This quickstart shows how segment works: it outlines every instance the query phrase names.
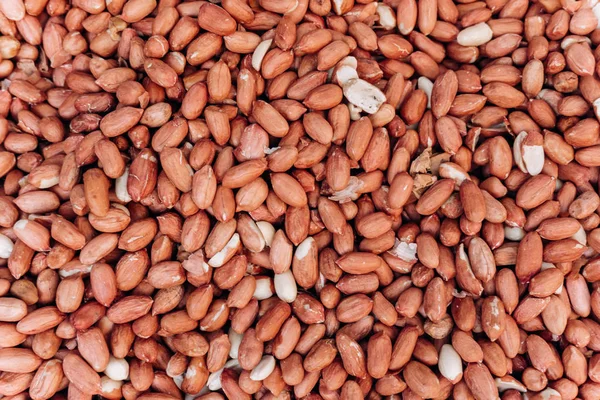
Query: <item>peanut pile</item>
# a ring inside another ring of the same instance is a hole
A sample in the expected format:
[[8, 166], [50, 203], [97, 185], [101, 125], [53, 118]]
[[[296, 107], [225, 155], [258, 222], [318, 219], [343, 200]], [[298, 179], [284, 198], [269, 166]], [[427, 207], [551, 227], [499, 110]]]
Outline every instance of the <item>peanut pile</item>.
[[5, 400], [85, 399], [199, 400], [357, 400], [362, 399], [551, 400], [600, 400], [600, 61], [600, 1], [589, 0], [0, 0], [0, 399]]

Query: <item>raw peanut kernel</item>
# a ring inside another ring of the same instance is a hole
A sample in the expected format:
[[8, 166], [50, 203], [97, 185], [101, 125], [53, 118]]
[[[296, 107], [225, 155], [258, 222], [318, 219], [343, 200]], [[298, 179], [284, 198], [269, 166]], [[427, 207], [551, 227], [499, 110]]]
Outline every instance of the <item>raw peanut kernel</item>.
[[0, 0], [0, 399], [244, 400], [261, 399], [356, 400], [361, 399], [600, 400], [600, 50], [600, 5], [597, 0]]

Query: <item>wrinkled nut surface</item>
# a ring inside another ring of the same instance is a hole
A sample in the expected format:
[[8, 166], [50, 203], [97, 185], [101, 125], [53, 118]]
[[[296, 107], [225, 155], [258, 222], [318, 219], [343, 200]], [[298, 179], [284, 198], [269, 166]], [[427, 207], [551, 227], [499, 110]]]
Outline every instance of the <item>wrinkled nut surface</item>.
[[435, 399], [516, 400], [600, 400], [600, 3], [596, 0], [218, 0], [0, 0], [0, 398], [14, 399], [216, 400], [220, 399], [399, 400]]

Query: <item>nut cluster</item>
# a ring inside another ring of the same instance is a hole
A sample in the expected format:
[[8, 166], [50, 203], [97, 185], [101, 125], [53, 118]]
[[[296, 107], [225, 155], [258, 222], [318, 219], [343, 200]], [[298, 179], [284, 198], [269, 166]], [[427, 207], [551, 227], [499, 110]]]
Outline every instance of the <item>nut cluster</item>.
[[481, 400], [600, 400], [600, 72], [600, 2], [596, 0], [188, 0], [0, 0], [0, 396], [4, 400], [86, 399], [167, 400], [286, 400], [432, 399]]

